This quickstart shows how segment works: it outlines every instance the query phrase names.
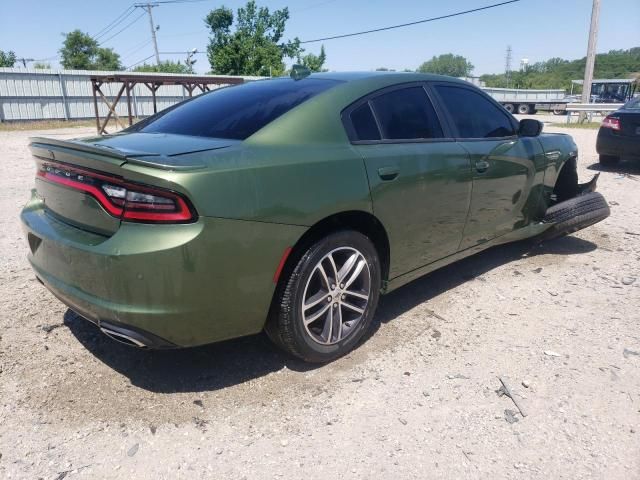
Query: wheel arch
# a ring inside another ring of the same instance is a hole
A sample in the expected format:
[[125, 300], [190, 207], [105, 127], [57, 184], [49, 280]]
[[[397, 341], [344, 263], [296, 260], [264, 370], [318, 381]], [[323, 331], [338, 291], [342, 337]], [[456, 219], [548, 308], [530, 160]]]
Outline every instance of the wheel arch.
[[293, 270], [304, 253], [311, 245], [328, 234], [345, 229], [350, 229], [360, 232], [371, 240], [379, 256], [383, 284], [388, 280], [390, 265], [390, 244], [386, 230], [378, 218], [369, 212], [357, 210], [352, 210], [333, 214], [317, 222], [304, 233], [292, 247], [278, 278], [278, 288], [285, 281]]
[[559, 167], [558, 173], [553, 184], [553, 193], [555, 196], [557, 201], [563, 201], [573, 197], [577, 194], [578, 185], [577, 164], [577, 156], [573, 155], [568, 157]]

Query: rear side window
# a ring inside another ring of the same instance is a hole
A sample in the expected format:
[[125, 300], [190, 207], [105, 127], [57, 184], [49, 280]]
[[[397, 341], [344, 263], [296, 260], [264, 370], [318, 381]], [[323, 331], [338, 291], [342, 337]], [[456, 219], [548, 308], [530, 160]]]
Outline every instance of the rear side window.
[[421, 86], [400, 89], [382, 94], [372, 99], [373, 108], [382, 130], [382, 138], [387, 139], [405, 140], [414, 139], [420, 139], [439, 138], [443, 136], [437, 116], [425, 91]]
[[512, 136], [516, 133], [513, 125], [504, 111], [480, 94], [471, 90], [454, 86], [436, 85], [435, 89], [442, 99], [458, 131], [460, 138], [488, 138]]
[[380, 134], [374, 117], [369, 104], [365, 103], [354, 110], [350, 115], [351, 122], [356, 135], [357, 140], [380, 140]]
[[223, 88], [201, 95], [151, 117], [131, 127], [126, 131], [139, 131], [147, 133], [164, 133], [243, 140], [285, 113], [309, 99], [343, 82], [334, 80], [307, 78], [298, 81], [287, 78], [255, 81], [236, 86]]

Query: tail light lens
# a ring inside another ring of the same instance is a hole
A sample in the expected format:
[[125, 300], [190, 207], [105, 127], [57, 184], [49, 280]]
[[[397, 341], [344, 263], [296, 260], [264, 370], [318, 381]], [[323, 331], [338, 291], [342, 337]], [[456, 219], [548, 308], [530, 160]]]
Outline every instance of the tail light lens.
[[606, 116], [602, 122], [601, 127], [605, 128], [609, 128], [616, 131], [620, 131], [621, 130], [621, 126], [620, 119], [616, 117], [610, 116]]
[[185, 197], [172, 191], [125, 181], [117, 177], [56, 163], [42, 163], [36, 175], [43, 180], [61, 185], [84, 192], [95, 198], [110, 215], [128, 221], [152, 223], [187, 223], [196, 220], [196, 213]]

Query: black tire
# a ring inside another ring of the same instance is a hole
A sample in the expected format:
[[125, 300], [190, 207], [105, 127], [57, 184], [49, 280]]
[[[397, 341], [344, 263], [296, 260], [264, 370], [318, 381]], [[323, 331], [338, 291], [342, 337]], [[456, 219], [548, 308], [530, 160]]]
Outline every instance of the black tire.
[[568, 112], [564, 109], [553, 109], [552, 111], [553, 115], [559, 116], [562, 115], [567, 115]]
[[604, 197], [599, 192], [590, 192], [559, 203], [547, 209], [543, 223], [553, 223], [553, 225], [541, 235], [540, 240], [547, 240], [560, 237], [580, 230], [606, 219], [610, 214], [610, 209]]
[[613, 166], [619, 163], [620, 161], [620, 157], [618, 156], [606, 155], [601, 154], [600, 156], [599, 154], [599, 163], [603, 165], [604, 166]]
[[515, 108], [513, 104], [508, 103], [503, 105], [505, 109], [506, 110], [510, 113], [514, 113], [515, 112]]
[[[343, 230], [331, 234], [316, 242], [304, 252], [289, 276], [282, 279], [282, 284], [277, 290], [273, 308], [265, 330], [274, 343], [291, 354], [307, 362], [324, 363], [337, 359], [352, 350], [362, 338], [370, 326], [378, 303], [381, 284], [381, 269], [378, 254], [370, 239], [357, 231]], [[319, 262], [331, 252], [349, 247], [360, 253], [366, 262], [370, 280], [370, 290], [369, 297], [359, 320], [345, 337], [333, 344], [322, 344], [315, 340], [304, 325], [302, 308], [306, 286]]]
[[529, 104], [519, 104], [517, 107], [517, 112], [522, 115], [529, 114], [530, 112], [530, 108]]

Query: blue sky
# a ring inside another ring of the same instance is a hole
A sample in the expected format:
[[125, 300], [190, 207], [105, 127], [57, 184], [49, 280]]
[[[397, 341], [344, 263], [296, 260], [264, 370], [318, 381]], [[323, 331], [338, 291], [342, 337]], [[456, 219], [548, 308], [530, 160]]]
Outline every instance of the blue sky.
[[[521, 58], [528, 58], [531, 63], [552, 57], [577, 58], [585, 56], [592, 0], [521, 0], [520, 2], [460, 17], [378, 33], [324, 42], [328, 58], [326, 67], [332, 70], [370, 70], [383, 66], [396, 69], [414, 68], [434, 55], [450, 52], [463, 55], [475, 65], [474, 75], [504, 71], [506, 46], [510, 44], [513, 50], [513, 66], [517, 67]], [[459, 0], [455, 1], [405, 0], [265, 0], [257, 3], [273, 9], [289, 6], [290, 15], [285, 38], [298, 37], [303, 40], [402, 23], [488, 5], [499, 0]], [[57, 56], [62, 40], [61, 34], [77, 28], [95, 35], [132, 4], [131, 0], [96, 1], [92, 0], [38, 1], [32, 0], [3, 1], [0, 19], [0, 50], [15, 50], [19, 57], [40, 59]], [[204, 50], [209, 40], [202, 20], [208, 11], [222, 4], [233, 9], [243, 5], [246, 0], [230, 0], [162, 5], [153, 9], [154, 19], [160, 26], [158, 41], [160, 51]], [[640, 0], [603, 0], [597, 52], [640, 46]], [[153, 54], [147, 17], [143, 16], [130, 27], [104, 44], [120, 53], [124, 66], [133, 64]], [[197, 72], [208, 71], [209, 65], [205, 55], [198, 55]], [[104, 40], [141, 14], [137, 10]], [[319, 52], [320, 43], [304, 45], [311, 52]], [[184, 55], [162, 55], [162, 58], [184, 59]], [[49, 62], [56, 68], [56, 59]]]

